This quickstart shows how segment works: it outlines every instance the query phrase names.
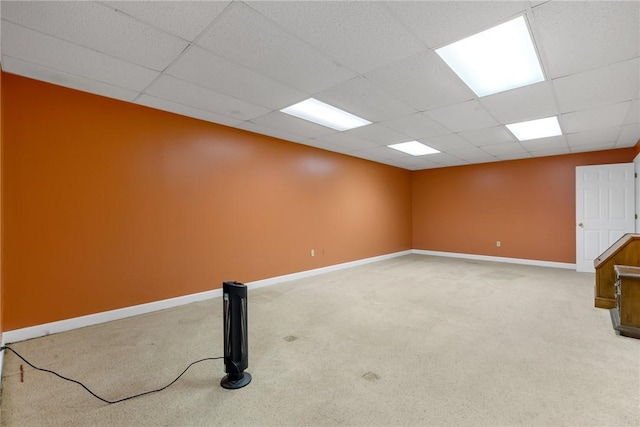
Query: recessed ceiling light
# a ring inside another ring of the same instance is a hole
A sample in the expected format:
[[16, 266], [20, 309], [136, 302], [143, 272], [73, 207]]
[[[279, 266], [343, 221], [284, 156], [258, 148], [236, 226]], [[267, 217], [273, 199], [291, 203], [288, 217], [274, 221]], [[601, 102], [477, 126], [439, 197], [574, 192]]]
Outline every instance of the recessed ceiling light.
[[429, 154], [440, 153], [440, 151], [425, 145], [417, 141], [410, 141], [410, 142], [388, 145], [388, 147], [414, 156], [420, 156]]
[[524, 16], [521, 16], [512, 20], [436, 50], [438, 54], [469, 87], [480, 97], [524, 86], [543, 81], [544, 77]]
[[371, 124], [371, 122], [325, 103], [312, 98], [308, 99], [279, 111], [307, 120], [339, 131], [343, 131]]
[[520, 141], [524, 141], [528, 140], [563, 135], [556, 116], [535, 120], [505, 125], [516, 137]]

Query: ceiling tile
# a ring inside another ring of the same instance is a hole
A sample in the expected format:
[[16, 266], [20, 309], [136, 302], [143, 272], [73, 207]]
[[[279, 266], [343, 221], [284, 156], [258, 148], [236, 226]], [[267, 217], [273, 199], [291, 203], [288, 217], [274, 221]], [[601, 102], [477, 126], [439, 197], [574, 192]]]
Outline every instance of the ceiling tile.
[[432, 168], [436, 168], [439, 166], [433, 165], [424, 166], [418, 165], [412, 165], [403, 169], [414, 171], [415, 171]]
[[142, 95], [134, 102], [137, 104], [189, 117], [191, 117], [210, 122], [230, 126], [236, 126], [242, 122], [242, 120], [228, 117], [195, 108], [190, 107], [173, 102], [147, 95]]
[[415, 113], [416, 110], [397, 100], [378, 88], [365, 78], [361, 77], [356, 77], [315, 95], [314, 98], [324, 102], [372, 122], [378, 122], [391, 119], [410, 114]]
[[341, 147], [321, 141], [317, 139], [305, 139], [295, 142], [298, 144], [305, 145], [305, 146], [317, 148], [323, 150], [330, 151], [343, 154], [347, 154], [343, 151], [341, 151]]
[[416, 157], [400, 151], [391, 148], [386, 146], [381, 146], [365, 150], [369, 153], [391, 160], [395, 160], [401, 162], [405, 164], [410, 164]]
[[624, 122], [624, 124], [629, 124], [640, 123], [640, 101], [637, 99], [632, 102], [632, 103], [626, 118]]
[[109, 1], [103, 3], [113, 8], [117, 9], [146, 23], [187, 40], [192, 41], [227, 7], [230, 1], [219, 1]]
[[181, 79], [251, 103], [274, 109], [281, 109], [306, 99], [308, 95], [302, 92], [254, 72], [242, 66], [233, 63], [208, 51], [196, 46], [191, 46], [180, 59], [169, 68], [165, 73]]
[[479, 102], [495, 117], [503, 124], [509, 124], [558, 115], [558, 110], [552, 88], [549, 82], [541, 82], [539, 83], [508, 91], [480, 98]]
[[398, 2], [391, 1], [386, 4], [426, 45], [432, 48], [460, 40], [490, 27], [495, 26], [524, 11], [530, 6], [526, 1], [412, 1]]
[[[640, 27], [638, 23], [640, 2], [569, 2], [534, 0], [527, 2], [293, 2], [222, 2], [2, 2], [2, 64], [5, 71], [178, 114], [235, 127], [310, 146], [342, 153], [358, 152], [372, 160], [412, 170], [556, 154], [616, 147], [633, 147], [640, 138]], [[432, 49], [509, 20], [524, 13], [528, 21], [547, 75], [555, 79], [478, 99]], [[280, 109], [312, 96], [375, 122], [344, 133], [280, 113]], [[502, 125], [557, 115], [565, 135], [518, 143]], [[417, 140], [443, 152], [433, 156], [413, 157], [388, 149], [385, 145]]]
[[553, 80], [553, 85], [557, 94], [559, 105], [562, 112], [568, 112], [595, 107], [640, 98], [640, 59], [634, 59], [593, 70]]
[[442, 152], [449, 152], [453, 150], [457, 150], [472, 149], [476, 147], [469, 142], [462, 138], [457, 134], [447, 134], [449, 135], [444, 135], [422, 139], [421, 140], [423, 143]]
[[495, 126], [495, 127], [473, 130], [459, 133], [460, 136], [470, 142], [477, 147], [481, 147], [498, 144], [502, 144], [515, 141], [514, 136], [503, 126]]
[[55, 1], [45, 2], [15, 1], [17, 2], [2, 2], [2, 19], [30, 28], [35, 28], [39, 31], [56, 37], [126, 61], [160, 71], [170, 64], [187, 46], [187, 42], [176, 37], [172, 36], [98, 3], [74, 1]]
[[543, 51], [544, 65], [547, 75], [554, 78], [588, 70], [625, 60], [638, 56], [639, 48], [638, 26], [640, 21], [640, 1], [583, 1], [579, 2], [551, 1], [533, 9], [533, 16], [539, 33], [538, 46]]
[[501, 154], [499, 154], [495, 155], [495, 158], [501, 161], [512, 160], [516, 160], [520, 159], [533, 157], [532, 154], [525, 151], [524, 153]]
[[457, 165], [469, 163], [466, 161], [446, 153], [435, 153], [430, 155], [426, 156], [428, 161], [440, 165], [444, 165], [449, 166], [455, 164]]
[[416, 113], [394, 119], [381, 122], [382, 125], [408, 136], [413, 139], [419, 139], [449, 134], [450, 131], [433, 120], [428, 117], [425, 113]]
[[454, 104], [465, 101], [471, 100], [476, 96], [444, 62], [435, 52], [424, 52], [399, 61], [366, 74], [366, 78], [380, 86], [409, 105], [420, 111], [424, 111]]
[[100, 53], [26, 28], [3, 21], [2, 26], [2, 55], [5, 57], [9, 56], [16, 59], [68, 74], [78, 76], [130, 90], [139, 91], [143, 90], [159, 73]]
[[394, 166], [401, 169], [410, 170], [418, 170], [419, 168], [418, 166], [410, 165], [405, 164], [404, 162], [396, 161], [391, 160], [386, 163], [387, 164], [391, 166]]
[[471, 163], [460, 159], [456, 159], [454, 160], [449, 162], [441, 163], [441, 166], [439, 167], [447, 167], [462, 166], [471, 164]]
[[569, 153], [569, 147], [567, 143], [566, 138], [563, 134], [559, 136], [524, 141], [520, 141], [520, 144], [528, 151], [534, 153], [541, 151], [549, 152], [556, 151], [565, 153]]
[[603, 128], [608, 128], [621, 125], [628, 113], [631, 102], [625, 102], [592, 109], [563, 114], [560, 117], [560, 121], [561, 127], [564, 133], [574, 133]]
[[581, 145], [570, 147], [570, 151], [573, 153], [582, 152], [601, 151], [615, 148], [615, 143], [598, 143], [600, 144], [588, 145]]
[[536, 7], [551, 0], [530, 0], [530, 3], [532, 7]]
[[250, 131], [256, 133], [269, 136], [287, 141], [294, 142], [305, 141], [305, 145], [311, 145], [307, 143], [312, 140], [305, 138], [304, 136], [288, 132], [284, 130], [271, 127], [249, 121], [246, 121], [235, 127], [242, 129]]
[[482, 106], [478, 101], [470, 101], [426, 112], [427, 115], [454, 132], [461, 132], [494, 126], [499, 124]]
[[532, 157], [544, 157], [561, 155], [570, 154], [571, 152], [568, 146], [563, 148], [551, 149], [546, 150], [542, 150], [531, 152]]
[[138, 92], [87, 78], [43, 67], [16, 59], [11, 57], [5, 56], [2, 61], [2, 71], [66, 87], [111, 98], [130, 102], [138, 96]]
[[353, 129], [346, 132], [347, 133], [369, 141], [378, 145], [387, 145], [397, 143], [406, 142], [410, 140], [407, 136], [377, 123], [373, 123], [373, 124]]
[[349, 156], [356, 157], [376, 162], [385, 163], [389, 161], [388, 157], [382, 156], [377, 152], [376, 153], [372, 153], [367, 150], [362, 150], [360, 151], [356, 151], [348, 153]]
[[251, 120], [251, 122], [273, 128], [278, 129], [310, 138], [317, 138], [338, 132], [336, 130], [305, 120], [278, 111], [274, 111]]
[[355, 76], [355, 73], [337, 64], [329, 58], [302, 41], [294, 37], [252, 9], [242, 4], [234, 2], [203, 35], [196, 43], [201, 46], [247, 68], [308, 93], [314, 93], [325, 89]]
[[[442, 167], [441, 165], [429, 162], [423, 161], [422, 162], [415, 164], [411, 164], [404, 167], [397, 165], [398, 168], [400, 168], [411, 171], [416, 171], [421, 170], [438, 168]], [[389, 163], [392, 164], [394, 163]]]
[[249, 5], [332, 58], [337, 62], [361, 74], [384, 65], [412, 55], [424, 49], [423, 45], [399, 22], [388, 12], [380, 2], [357, 2], [343, 1], [323, 2], [260, 2], [248, 2]]
[[[434, 163], [432, 158], [433, 154], [417, 156], [408, 155], [407, 153], [398, 152], [398, 157], [397, 161], [401, 162], [406, 165], [413, 166], [421, 165], [426, 163], [427, 164]], [[393, 150], [396, 151], [398, 150]]]
[[610, 128], [598, 129], [584, 132], [572, 133], [566, 135], [568, 144], [571, 147], [583, 145], [594, 145], [604, 143], [609, 143], [616, 142], [620, 132], [620, 127], [614, 127]]
[[364, 139], [360, 138], [353, 135], [342, 132], [332, 134], [318, 138], [316, 140], [333, 145], [341, 151], [346, 152], [370, 149], [379, 146]]
[[435, 154], [420, 156], [414, 156], [386, 147], [378, 147], [378, 148], [350, 153], [349, 154], [374, 161], [381, 162], [408, 170], [415, 170], [430, 167], [440, 167], [442, 164], [433, 162], [432, 158]]
[[618, 138], [616, 142], [616, 147], [632, 147], [639, 143], [640, 143], [640, 123], [625, 125], [621, 127], [620, 132]]
[[[425, 165], [418, 167], [415, 168], [410, 170], [422, 170], [435, 169], [439, 168], [446, 167], [438, 164], [428, 164], [430, 165]], [[454, 166], [456, 165], [451, 165]]]
[[512, 142], [510, 143], [500, 144], [482, 147], [483, 150], [490, 154], [496, 156], [515, 155], [523, 155], [527, 152], [521, 144], [517, 142]]
[[471, 149], [455, 150], [449, 152], [450, 155], [462, 160], [477, 162], [495, 161], [496, 157], [479, 148], [475, 147]]
[[266, 114], [269, 110], [259, 106], [235, 99], [226, 95], [197, 86], [191, 84], [170, 76], [162, 76], [151, 85], [145, 92], [146, 94], [190, 107], [241, 120], [248, 120]]

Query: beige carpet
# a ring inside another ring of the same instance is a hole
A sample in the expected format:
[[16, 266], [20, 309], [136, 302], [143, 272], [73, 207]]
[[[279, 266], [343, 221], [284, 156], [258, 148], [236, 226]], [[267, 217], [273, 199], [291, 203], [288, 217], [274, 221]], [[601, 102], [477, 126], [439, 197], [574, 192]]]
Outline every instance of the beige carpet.
[[[78, 386], [26, 367], [21, 383], [20, 362], [12, 353], [5, 356], [2, 401], [2, 426], [265, 425], [308, 425], [613, 426], [640, 425], [640, 341], [614, 335], [608, 311], [593, 308], [593, 275], [568, 270], [412, 255], [319, 276], [249, 291], [249, 369], [254, 381], [244, 389], [229, 391], [218, 386], [224, 372], [223, 361], [207, 361], [194, 366], [183, 378], [165, 391], [113, 405], [101, 403]], [[97, 393], [112, 400], [166, 385], [193, 360], [222, 354], [222, 301], [218, 299], [14, 344], [14, 348], [33, 363], [81, 381]]]

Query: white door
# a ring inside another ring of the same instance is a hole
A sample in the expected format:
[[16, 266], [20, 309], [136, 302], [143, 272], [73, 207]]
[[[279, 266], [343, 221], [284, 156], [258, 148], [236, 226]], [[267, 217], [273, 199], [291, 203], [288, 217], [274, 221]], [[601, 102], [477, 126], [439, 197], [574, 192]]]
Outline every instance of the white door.
[[633, 233], [635, 228], [634, 163], [623, 164], [586, 166], [576, 167], [576, 270], [580, 272], [594, 272], [593, 260], [607, 249], [625, 233]]

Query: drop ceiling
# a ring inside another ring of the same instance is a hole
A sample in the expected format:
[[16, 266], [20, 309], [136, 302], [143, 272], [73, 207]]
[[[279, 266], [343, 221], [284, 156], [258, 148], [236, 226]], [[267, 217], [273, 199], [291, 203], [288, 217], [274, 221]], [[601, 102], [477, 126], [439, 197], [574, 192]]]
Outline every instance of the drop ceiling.
[[[640, 2], [634, 1], [446, 1], [379, 2], [361, 1], [278, 2], [274, 1], [118, 1], [112, 2], [2, 1], [0, 5], [1, 23], [1, 65], [6, 72], [344, 154], [412, 170], [591, 151], [634, 146], [640, 138]], [[545, 76], [545, 81], [479, 99], [434, 52], [438, 48], [521, 15], [526, 17]], [[343, 133], [281, 113], [281, 109], [312, 97], [374, 122]], [[557, 115], [564, 135], [520, 142], [503, 125]], [[417, 140], [442, 152], [416, 157], [390, 149], [386, 145]]]

